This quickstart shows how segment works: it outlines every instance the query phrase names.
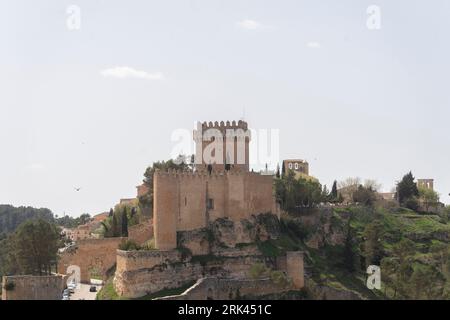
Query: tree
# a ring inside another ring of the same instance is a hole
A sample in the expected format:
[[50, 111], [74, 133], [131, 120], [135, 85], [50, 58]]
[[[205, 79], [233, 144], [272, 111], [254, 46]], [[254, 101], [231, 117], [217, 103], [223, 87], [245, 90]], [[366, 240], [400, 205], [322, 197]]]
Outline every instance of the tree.
[[358, 188], [361, 183], [361, 179], [357, 177], [355, 178], [350, 177], [338, 183], [339, 190], [339, 194], [341, 195], [343, 199], [349, 202], [353, 201], [353, 196], [354, 192], [356, 192]]
[[413, 176], [411, 171], [407, 173], [397, 185], [397, 198], [400, 204], [404, 205], [408, 199], [414, 198], [419, 196], [419, 192]]
[[366, 179], [364, 182], [364, 188], [369, 189], [375, 192], [378, 192], [381, 188], [381, 184], [379, 184], [376, 180], [372, 179]]
[[387, 288], [389, 287], [393, 289], [394, 291], [393, 298], [395, 299], [397, 295], [398, 290], [397, 285], [397, 278], [396, 271], [398, 268], [398, 261], [390, 257], [384, 257], [381, 261], [380, 268], [382, 271], [382, 283], [384, 286], [384, 293], [387, 297]]
[[436, 241], [431, 244], [429, 252], [434, 256], [437, 261], [440, 268], [441, 273], [445, 274], [446, 273], [448, 269], [448, 265], [450, 254], [450, 247], [448, 244], [441, 242]]
[[330, 191], [329, 193], [328, 189], [326, 185], [324, 185], [322, 191], [322, 199], [326, 200], [330, 198]]
[[419, 299], [423, 297], [423, 296], [427, 299], [438, 299], [442, 298], [444, 289], [445, 281], [445, 277], [437, 270], [433, 266], [419, 264], [415, 266], [414, 270], [410, 279], [410, 282], [413, 289], [413, 294], [415, 299]]
[[60, 244], [60, 238], [59, 231], [55, 224], [40, 219], [36, 221], [28, 221], [19, 226], [13, 240], [13, 254], [17, 263], [20, 273], [25, 274], [47, 275], [51, 273], [51, 266], [56, 263], [57, 251]]
[[111, 236], [114, 237], [118, 237], [120, 234], [119, 227], [119, 223], [118, 219], [117, 214], [118, 213], [114, 212], [111, 223]]
[[374, 191], [369, 187], [364, 187], [366, 186], [359, 185], [358, 189], [353, 193], [353, 201], [359, 203], [360, 203], [366, 206], [372, 206], [373, 204], [376, 200], [376, 195]]
[[366, 225], [363, 235], [365, 240], [364, 243], [364, 253], [366, 262], [366, 266], [373, 265], [379, 265], [384, 254], [384, 252], [382, 244], [381, 239], [383, 235], [383, 226], [381, 222], [376, 220]]
[[330, 195], [331, 201], [336, 201], [338, 199], [337, 182], [338, 181], [334, 180], [331, 191]]
[[124, 207], [123, 210], [121, 220], [122, 223], [121, 234], [122, 237], [128, 237], [128, 219], [126, 207]]
[[282, 165], [281, 176], [284, 177], [286, 173], [285, 164], [284, 160], [282, 163]]
[[428, 188], [421, 187], [419, 188], [418, 189], [419, 193], [419, 197], [421, 201], [425, 207], [425, 211], [429, 212], [429, 207], [438, 203], [439, 201], [439, 197], [438, 193], [433, 190]]
[[415, 244], [410, 239], [404, 238], [392, 246], [392, 250], [393, 254], [397, 260], [396, 279], [396, 286], [397, 290], [403, 297], [407, 297], [410, 291], [410, 286], [409, 280], [411, 276], [413, 271], [412, 266], [412, 256], [415, 252]]
[[345, 268], [349, 273], [353, 273], [355, 270], [356, 253], [355, 244], [354, 233], [350, 223], [351, 222], [351, 218], [350, 217], [347, 223], [347, 231], [345, 240], [344, 245], [343, 260], [343, 264]]
[[323, 194], [323, 190], [321, 184], [316, 181], [302, 178], [296, 178], [293, 170], [289, 170], [286, 176], [281, 179], [275, 179], [275, 190], [276, 198], [283, 210], [290, 212], [299, 212], [300, 208], [305, 207], [312, 207], [326, 200]]

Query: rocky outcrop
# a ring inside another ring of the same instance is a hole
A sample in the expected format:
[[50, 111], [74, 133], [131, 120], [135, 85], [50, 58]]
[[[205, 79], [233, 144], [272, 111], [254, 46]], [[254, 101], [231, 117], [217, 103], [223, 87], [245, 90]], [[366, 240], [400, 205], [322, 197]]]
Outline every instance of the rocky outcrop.
[[215, 246], [232, 248], [244, 244], [248, 244], [255, 243], [259, 241], [265, 241], [271, 239], [278, 239], [280, 235], [280, 224], [277, 216], [269, 213], [266, 214], [254, 215], [250, 218], [241, 220], [238, 222], [234, 222], [226, 218], [222, 218], [218, 219], [211, 224], [212, 239]]

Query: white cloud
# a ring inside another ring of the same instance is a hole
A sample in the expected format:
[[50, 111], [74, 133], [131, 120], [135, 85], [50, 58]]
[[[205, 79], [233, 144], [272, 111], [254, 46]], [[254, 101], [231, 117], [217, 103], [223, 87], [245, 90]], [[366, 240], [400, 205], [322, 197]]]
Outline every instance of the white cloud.
[[237, 26], [247, 30], [258, 30], [266, 28], [260, 23], [254, 20], [246, 19], [238, 22], [237, 21]]
[[163, 74], [160, 72], [153, 73], [149, 73], [145, 71], [137, 70], [130, 67], [124, 66], [120, 66], [116, 67], [110, 68], [100, 71], [102, 76], [116, 78], [121, 79], [130, 78], [134, 78], [150, 80], [159, 80], [163, 79]]
[[44, 165], [40, 163], [32, 163], [28, 165], [23, 168], [28, 171], [40, 171], [44, 169]]
[[321, 44], [318, 42], [309, 42], [305, 45], [309, 48], [316, 49], [321, 47]]

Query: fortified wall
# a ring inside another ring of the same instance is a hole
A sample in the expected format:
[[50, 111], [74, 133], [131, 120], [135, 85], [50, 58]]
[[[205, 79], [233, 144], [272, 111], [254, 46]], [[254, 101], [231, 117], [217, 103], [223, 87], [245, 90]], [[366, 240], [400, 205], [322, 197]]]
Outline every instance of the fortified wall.
[[116, 264], [116, 251], [121, 242], [127, 240], [132, 240], [139, 244], [142, 244], [153, 237], [153, 226], [152, 219], [146, 219], [140, 223], [128, 228], [128, 237], [120, 237], [96, 239], [87, 239], [77, 241], [75, 245], [67, 248], [61, 253], [57, 268], [59, 273], [67, 275], [69, 266], [80, 267], [80, 281], [86, 283], [90, 282], [91, 275], [101, 276], [106, 280], [109, 270]]
[[79, 241], [74, 245], [66, 249], [60, 256], [57, 269], [59, 274], [67, 274], [69, 266], [80, 267], [80, 281], [83, 283], [89, 283], [93, 273], [98, 273], [106, 280], [107, 272], [113, 267], [116, 262], [116, 251], [121, 242], [128, 238], [118, 238], [88, 239]]
[[258, 279], [227, 279], [212, 277], [199, 279], [194, 285], [181, 294], [157, 298], [154, 300], [227, 300], [236, 299], [241, 297], [252, 298], [260, 296], [284, 292], [287, 288], [276, 285], [270, 278]]
[[165, 250], [175, 249], [177, 245], [177, 231], [188, 231], [207, 227], [209, 222], [226, 217], [233, 221], [238, 221], [249, 218], [253, 215], [270, 212], [277, 213], [277, 208], [273, 193], [273, 176], [264, 176], [252, 172], [230, 171], [218, 172], [187, 172], [173, 171], [165, 172], [157, 171], [154, 175], [154, 228], [156, 249]]
[[2, 300], [61, 300], [67, 277], [63, 275], [41, 276], [23, 275], [18, 276], [4, 276], [2, 282]]
[[[188, 283], [193, 283], [205, 277], [212, 277], [217, 279], [202, 285], [189, 294], [178, 299], [203, 299], [207, 298], [220, 299], [233, 299], [238, 288], [242, 295], [256, 296], [281, 292], [289, 290], [301, 290], [304, 286], [303, 254], [299, 252], [287, 252], [285, 256], [281, 256], [278, 260], [284, 260], [284, 268], [278, 268], [259, 253], [252, 250], [244, 251], [233, 249], [228, 252], [224, 251], [224, 255], [206, 256], [199, 256], [184, 260], [181, 253], [177, 250], [167, 251], [117, 251], [117, 268], [114, 280], [114, 286], [117, 293], [121, 296], [132, 298], [137, 298], [160, 291], [164, 289], [177, 288], [184, 286]], [[252, 266], [263, 263], [272, 269], [284, 271], [291, 281], [287, 287], [276, 287], [272, 281], [266, 279], [251, 279], [249, 271]]]

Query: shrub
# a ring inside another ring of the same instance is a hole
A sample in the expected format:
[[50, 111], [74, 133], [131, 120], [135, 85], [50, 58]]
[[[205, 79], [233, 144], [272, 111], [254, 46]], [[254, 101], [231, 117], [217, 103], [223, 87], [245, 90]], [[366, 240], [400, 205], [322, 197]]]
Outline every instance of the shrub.
[[287, 286], [289, 283], [289, 281], [287, 277], [284, 272], [277, 270], [273, 271], [271, 271], [270, 276], [271, 280], [277, 285], [283, 288]]
[[153, 238], [147, 241], [141, 246], [141, 250], [155, 250], [156, 248], [155, 243], [155, 239]]
[[140, 247], [135, 241], [131, 240], [125, 240], [127, 241], [122, 241], [119, 245], [119, 249], [121, 250], [128, 251], [139, 250], [140, 248]]
[[256, 263], [250, 267], [249, 273], [251, 277], [251, 278], [255, 279], [260, 278], [268, 273], [269, 270], [268, 269], [263, 263]]
[[418, 200], [414, 197], [407, 199], [404, 204], [405, 207], [412, 210], [417, 211], [419, 207], [419, 205]]

